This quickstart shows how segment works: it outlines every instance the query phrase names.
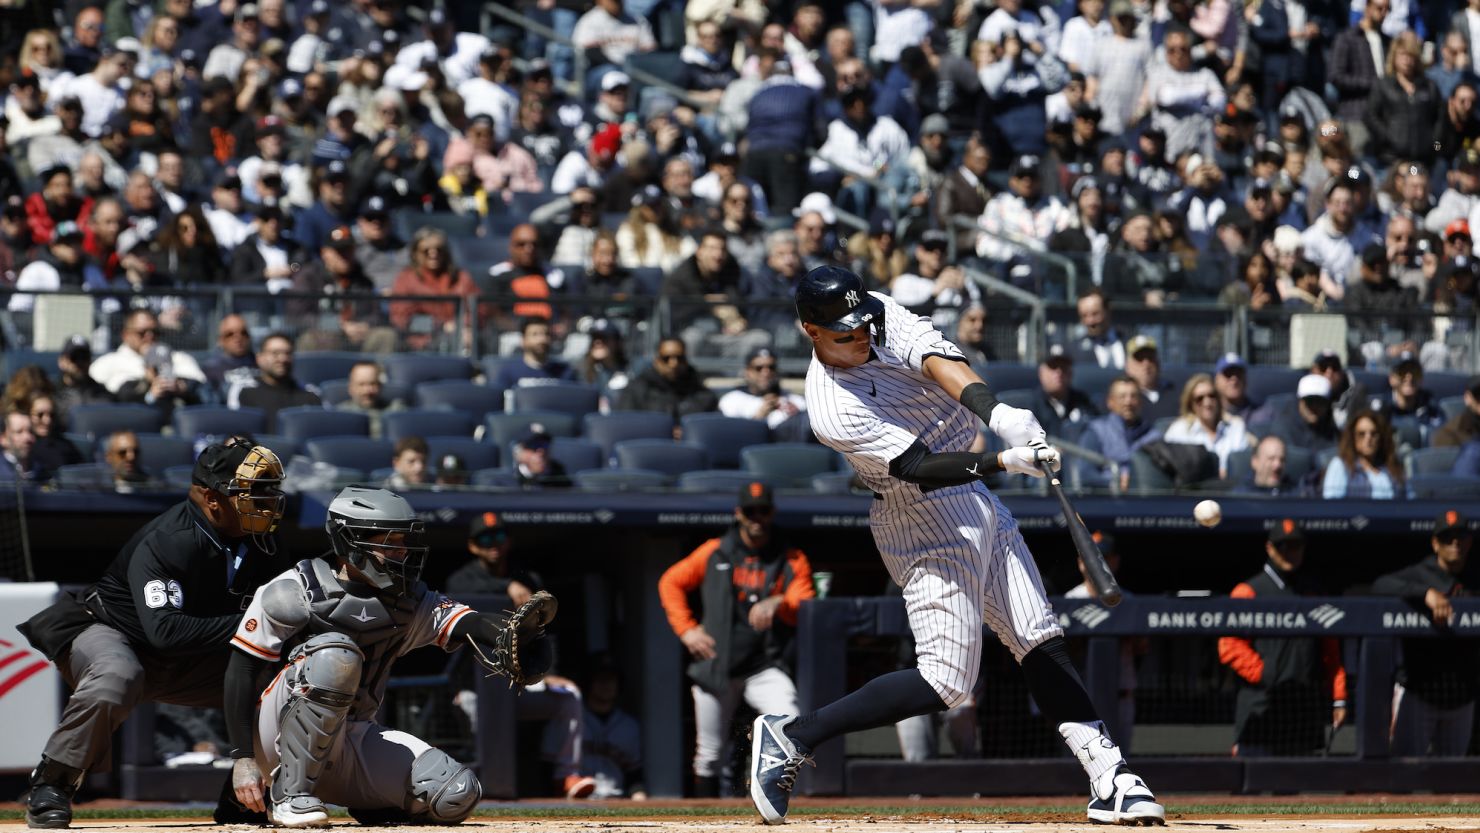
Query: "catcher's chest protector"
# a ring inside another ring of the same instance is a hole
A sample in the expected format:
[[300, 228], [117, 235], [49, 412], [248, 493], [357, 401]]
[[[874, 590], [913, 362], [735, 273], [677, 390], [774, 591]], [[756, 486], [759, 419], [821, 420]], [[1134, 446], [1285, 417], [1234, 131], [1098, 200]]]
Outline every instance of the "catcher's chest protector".
[[[385, 685], [393, 662], [408, 649], [407, 642], [413, 631], [410, 626], [427, 587], [419, 582], [411, 595], [386, 599], [364, 586], [351, 583], [348, 588], [335, 574], [332, 566], [320, 559], [300, 561], [296, 566], [297, 578], [304, 586], [311, 613], [310, 620], [297, 636], [300, 642], [320, 633], [337, 632], [350, 636], [365, 655], [360, 684], [352, 711], [354, 719], [371, 719], [383, 697]], [[351, 588], [365, 595], [356, 595]]]

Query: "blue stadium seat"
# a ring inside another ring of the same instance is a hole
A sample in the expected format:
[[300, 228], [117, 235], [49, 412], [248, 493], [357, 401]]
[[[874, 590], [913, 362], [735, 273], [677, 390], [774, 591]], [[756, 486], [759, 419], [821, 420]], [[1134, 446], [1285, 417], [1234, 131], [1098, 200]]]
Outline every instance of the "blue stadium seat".
[[270, 449], [277, 455], [285, 466], [290, 462], [293, 457], [302, 452], [302, 441], [289, 438], [283, 435], [258, 434], [252, 436], [257, 443]]
[[764, 420], [728, 417], [718, 413], [697, 413], [683, 416], [680, 421], [683, 431], [683, 443], [706, 449], [709, 454], [710, 465], [718, 469], [735, 469], [739, 467], [739, 453], [742, 448], [768, 442], [770, 431]]
[[[1084, 392], [1098, 407], [1102, 407], [1111, 382], [1115, 378], [1124, 374], [1123, 369], [1112, 367], [1103, 368], [1087, 364], [1075, 364], [1072, 386]], [[1036, 375], [1032, 379], [1031, 386], [1037, 387]]]
[[672, 439], [672, 418], [668, 413], [641, 411], [620, 411], [607, 414], [588, 414], [583, 421], [583, 436], [601, 446], [604, 455], [610, 457], [617, 442], [633, 439]]
[[470, 479], [470, 484], [477, 487], [508, 488], [520, 486], [517, 472], [510, 468], [489, 468], [474, 471]]
[[569, 383], [554, 384], [512, 388], [512, 402], [510, 410], [514, 412], [541, 411], [553, 411], [570, 414], [578, 418], [598, 411], [600, 390], [592, 385]]
[[80, 463], [60, 466], [54, 473], [54, 481], [58, 488], [70, 490], [113, 490], [113, 477], [111, 467], [104, 463]]
[[1369, 396], [1386, 396], [1390, 391], [1387, 371], [1377, 370], [1369, 370], [1358, 368], [1349, 368], [1349, 372], [1360, 382], [1364, 385]]
[[170, 489], [188, 490], [193, 482], [193, 465], [186, 466], [175, 466], [167, 468], [163, 471], [163, 481]]
[[406, 436], [419, 436], [471, 437], [477, 424], [477, 416], [463, 412], [439, 410], [404, 410], [384, 413], [381, 418], [382, 436], [394, 442]]
[[97, 449], [97, 444], [94, 438], [84, 434], [69, 431], [64, 433], [64, 438], [73, 444], [86, 461], [92, 461], [96, 459]]
[[1248, 398], [1261, 404], [1274, 394], [1294, 394], [1300, 378], [1306, 374], [1308, 370], [1283, 367], [1256, 365], [1250, 365], [1246, 372]]
[[462, 459], [465, 469], [471, 471], [494, 468], [499, 465], [501, 453], [498, 446], [481, 442], [471, 437], [457, 436], [427, 436], [426, 440], [429, 448], [428, 466], [436, 466], [444, 454], [455, 454]]
[[265, 414], [261, 409], [247, 407], [232, 409], [218, 405], [195, 405], [175, 409], [172, 421], [176, 434], [183, 438], [193, 439], [205, 436], [226, 437], [236, 434], [256, 435], [265, 429]]
[[821, 445], [798, 443], [775, 443], [747, 447], [741, 451], [740, 457], [743, 470], [762, 476], [780, 485], [793, 485], [806, 486], [813, 475], [838, 470], [838, 453]]
[[1294, 412], [1297, 406], [1298, 398], [1294, 391], [1271, 394], [1266, 397], [1261, 406], [1260, 410], [1263, 418], [1257, 421], [1251, 421], [1247, 424], [1251, 432], [1261, 437], [1270, 432], [1270, 428], [1281, 419], [1282, 415]]
[[461, 356], [414, 353], [398, 353], [385, 357], [383, 364], [388, 382], [413, 386], [425, 382], [448, 380], [466, 380], [472, 378], [475, 368], [469, 360]]
[[1012, 407], [1030, 409], [1038, 392], [1036, 388], [1010, 389], [999, 391], [996, 395], [999, 401]]
[[555, 200], [560, 196], [547, 190], [533, 193], [527, 192], [517, 192], [512, 194], [507, 208], [510, 215], [519, 218], [523, 222], [531, 212]]
[[813, 491], [820, 494], [841, 495], [847, 495], [854, 494], [853, 483], [854, 471], [846, 471], [828, 472], [815, 475], [810, 479], [810, 485]]
[[444, 380], [418, 384], [415, 389], [416, 404], [422, 408], [459, 410], [474, 415], [481, 424], [484, 414], [503, 411], [503, 393], [487, 386], [464, 380]]
[[1473, 498], [1480, 497], [1480, 480], [1470, 477], [1445, 474], [1421, 474], [1413, 477], [1409, 482], [1409, 490], [1414, 498], [1425, 499], [1442, 499]]
[[655, 267], [638, 267], [630, 269], [639, 293], [644, 297], [656, 297], [660, 292], [664, 277], [662, 270]]
[[1450, 474], [1460, 453], [1460, 446], [1421, 448], [1414, 450], [1404, 457], [1406, 475], [1411, 478], [1419, 475]]
[[490, 268], [505, 259], [509, 248], [507, 240], [509, 232], [505, 231], [500, 240], [497, 236], [475, 237], [458, 237], [450, 239], [451, 253], [454, 262], [460, 268], [466, 270], [477, 281], [480, 276], [486, 276]]
[[1425, 446], [1424, 429], [1415, 416], [1400, 416], [1392, 419], [1392, 427], [1398, 446], [1406, 446], [1411, 449], [1418, 449]]
[[606, 457], [601, 446], [588, 440], [572, 437], [557, 437], [552, 438], [549, 454], [550, 459], [560, 463], [567, 473], [603, 468], [605, 463]]
[[685, 472], [702, 470], [708, 467], [708, 453], [702, 448], [681, 444], [670, 439], [637, 439], [617, 442], [612, 449], [619, 469], [645, 469], [659, 471], [675, 478]]
[[392, 218], [393, 229], [400, 238], [409, 242], [418, 230], [424, 227], [429, 227], [441, 230], [450, 238], [477, 236], [479, 219], [476, 215], [450, 212], [425, 212], [415, 208], [407, 208], [395, 211]]
[[577, 418], [569, 414], [545, 411], [532, 411], [524, 413], [490, 413], [484, 419], [485, 432], [483, 437], [484, 441], [503, 448], [529, 434], [531, 426], [537, 424], [553, 437], [574, 437], [578, 433], [579, 423]]
[[334, 351], [297, 352], [294, 357], [294, 376], [300, 383], [315, 385], [331, 380], [347, 378], [353, 365], [359, 362], [369, 360], [374, 361], [376, 357], [358, 353]]
[[367, 437], [334, 436], [310, 439], [304, 445], [313, 461], [327, 463], [338, 467], [367, 472], [389, 465], [393, 451], [393, 443], [387, 440], [372, 439]]
[[59, 351], [39, 351], [24, 347], [18, 347], [4, 351], [4, 379], [9, 379], [19, 368], [31, 365], [38, 365], [51, 379], [58, 379], [60, 375], [60, 370], [58, 366]]
[[1429, 390], [1436, 398], [1461, 397], [1466, 389], [1469, 376], [1463, 373], [1449, 372], [1431, 372], [1424, 375], [1422, 387]]
[[1130, 494], [1147, 495], [1172, 492], [1174, 488], [1174, 481], [1151, 461], [1151, 458], [1142, 451], [1137, 451], [1131, 456], [1129, 488]]
[[1439, 400], [1438, 406], [1444, 413], [1446, 420], [1455, 418], [1465, 410], [1465, 404], [1463, 396], [1450, 396]]
[[1011, 363], [992, 363], [981, 369], [983, 377], [990, 389], [997, 391], [1033, 388], [1038, 385], [1038, 375], [1036, 366], [1027, 364]]
[[284, 409], [277, 414], [277, 430], [290, 439], [301, 441], [319, 437], [344, 436], [369, 437], [369, 418], [365, 414], [346, 411], [332, 410], [310, 406]]
[[737, 494], [740, 489], [753, 482], [767, 482], [765, 478], [760, 478], [752, 473], [730, 469], [710, 469], [682, 473], [678, 479], [678, 488], [685, 492], [722, 493]]
[[104, 439], [115, 431], [130, 430], [139, 433], [157, 433], [165, 422], [163, 412], [153, 407], [140, 404], [93, 404], [76, 406], [67, 414], [71, 430], [97, 438]]
[[662, 472], [642, 470], [599, 469], [573, 473], [572, 478], [578, 488], [584, 491], [606, 492], [639, 491], [664, 487], [671, 479]]
[[141, 433], [137, 435], [139, 443], [139, 464], [146, 471], [158, 476], [166, 469], [174, 466], [193, 465], [196, 456], [193, 440], [172, 436], [163, 436], [159, 434]]

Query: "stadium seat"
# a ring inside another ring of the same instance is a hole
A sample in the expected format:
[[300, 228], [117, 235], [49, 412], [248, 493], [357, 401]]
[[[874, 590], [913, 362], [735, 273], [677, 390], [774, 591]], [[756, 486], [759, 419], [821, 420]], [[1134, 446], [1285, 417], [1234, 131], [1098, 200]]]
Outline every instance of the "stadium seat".
[[1293, 412], [1296, 407], [1298, 399], [1294, 391], [1271, 394], [1265, 399], [1260, 408], [1263, 413], [1263, 418], [1257, 421], [1250, 421], [1247, 426], [1255, 435], [1262, 436], [1270, 432], [1270, 428], [1278, 421], [1283, 414]]
[[1131, 456], [1129, 490], [1131, 494], [1146, 495], [1171, 492], [1174, 488], [1174, 481], [1152, 462], [1150, 457], [1142, 451], [1137, 451]]
[[481, 424], [484, 414], [503, 411], [503, 396], [501, 392], [487, 386], [463, 380], [443, 380], [418, 384], [415, 388], [415, 399], [418, 407], [430, 409], [448, 409], [462, 411], [473, 415]]
[[1414, 498], [1425, 499], [1440, 499], [1473, 498], [1480, 497], [1480, 480], [1470, 477], [1441, 474], [1421, 474], [1413, 477], [1409, 482], [1409, 490]]
[[502, 450], [497, 446], [477, 440], [469, 436], [427, 436], [426, 440], [429, 448], [428, 466], [435, 467], [445, 454], [456, 454], [462, 461], [466, 469], [470, 471], [494, 468], [499, 465]]
[[1035, 388], [1038, 384], [1038, 375], [1036, 366], [1030, 364], [995, 362], [978, 369], [991, 390], [998, 391]]
[[336, 436], [310, 439], [304, 444], [308, 454], [314, 461], [331, 464], [337, 467], [367, 472], [389, 465], [393, 451], [393, 443], [387, 440], [364, 437]]
[[553, 437], [574, 437], [578, 433], [579, 423], [577, 418], [569, 414], [545, 411], [531, 411], [523, 413], [490, 413], [485, 416], [483, 441], [503, 448], [529, 434], [532, 425], [538, 424]]
[[810, 479], [810, 485], [813, 491], [820, 494], [839, 495], [849, 495], [854, 494], [853, 480], [854, 474], [853, 470], [844, 471], [828, 472], [815, 475]]
[[824, 446], [804, 443], [775, 443], [752, 446], [742, 449], [740, 457], [743, 470], [759, 475], [780, 486], [796, 485], [805, 487], [809, 484], [810, 478], [818, 474], [838, 470], [838, 453]]
[[1005, 389], [996, 394], [999, 401], [1012, 407], [1030, 409], [1038, 391], [1032, 388]]
[[454, 263], [460, 268], [468, 271], [475, 281], [488, 274], [488, 270], [506, 257], [508, 252], [507, 231], [503, 234], [504, 240], [500, 240], [493, 236], [483, 237], [458, 237], [450, 239], [451, 255]]
[[366, 414], [308, 406], [283, 409], [277, 416], [277, 430], [292, 440], [303, 441], [317, 437], [348, 436], [369, 437], [369, 418]]
[[508, 207], [508, 213], [524, 222], [530, 213], [556, 199], [560, 196], [547, 190], [539, 192], [516, 192], [512, 194]]
[[326, 351], [296, 353], [294, 357], [294, 378], [306, 385], [316, 385], [330, 380], [347, 378], [353, 365], [361, 361], [374, 360], [374, 357], [352, 352]]
[[146, 471], [158, 476], [167, 468], [174, 466], [193, 465], [196, 456], [193, 439], [147, 433], [141, 433], [137, 435], [139, 443], [139, 465]]
[[612, 449], [619, 469], [644, 469], [660, 471], [674, 478], [686, 472], [703, 470], [709, 466], [708, 453], [702, 448], [681, 444], [670, 439], [636, 439], [617, 442]]
[[257, 434], [252, 437], [257, 443], [270, 449], [279, 457], [281, 462], [286, 466], [294, 457], [302, 452], [302, 441], [292, 439], [282, 435]]
[[1449, 372], [1431, 372], [1424, 375], [1421, 387], [1428, 390], [1437, 398], [1461, 397], [1466, 389], [1469, 376], [1463, 373]]
[[683, 416], [680, 421], [683, 431], [683, 443], [708, 450], [710, 465], [718, 469], [735, 469], [739, 467], [739, 451], [746, 446], [766, 443], [769, 439], [770, 430], [764, 420], [728, 417], [718, 413], [697, 413]]
[[58, 366], [59, 351], [38, 351], [23, 346], [4, 350], [4, 379], [9, 379], [20, 368], [30, 365], [38, 365], [51, 379], [58, 379], [60, 375], [60, 370]]
[[1415, 416], [1400, 416], [1392, 419], [1392, 427], [1398, 447], [1413, 449], [1422, 448], [1425, 444], [1424, 429]]
[[438, 410], [404, 410], [384, 413], [381, 418], [382, 436], [394, 442], [408, 436], [433, 437], [471, 437], [477, 425], [477, 416], [460, 411]]
[[92, 461], [96, 459], [97, 445], [95, 439], [87, 435], [68, 431], [63, 436], [77, 448], [85, 461]]
[[1455, 418], [1465, 410], [1465, 404], [1463, 396], [1450, 396], [1439, 400], [1438, 405], [1445, 415], [1446, 420]]
[[80, 463], [60, 466], [54, 473], [54, 480], [58, 488], [72, 490], [100, 490], [113, 488], [113, 477], [111, 467], [103, 463]]
[[166, 486], [172, 489], [188, 490], [193, 483], [193, 465], [175, 466], [166, 468], [163, 472], [163, 479]]
[[520, 486], [517, 472], [510, 468], [489, 468], [474, 471], [471, 476], [470, 482], [473, 486], [489, 488], [506, 488]]
[[1357, 368], [1350, 368], [1349, 372], [1365, 387], [1369, 396], [1386, 396], [1390, 391], [1387, 371], [1369, 370]]
[[397, 210], [393, 215], [393, 230], [402, 240], [411, 241], [418, 230], [425, 227], [430, 227], [443, 231], [448, 238], [477, 236], [479, 219], [476, 215], [450, 212], [425, 212], [415, 208]]
[[607, 459], [601, 446], [588, 440], [578, 438], [557, 436], [552, 438], [551, 446], [548, 453], [551, 460], [559, 462], [567, 473], [603, 468]]
[[621, 491], [638, 491], [663, 487], [669, 482], [670, 478], [662, 472], [642, 470], [601, 469], [573, 473], [572, 478], [578, 488], [584, 491], [606, 492]]
[[511, 412], [544, 411], [553, 411], [570, 414], [578, 418], [598, 412], [600, 390], [592, 385], [569, 383], [554, 384], [512, 388]]
[[1271, 396], [1277, 394], [1293, 394], [1301, 377], [1306, 374], [1306, 370], [1283, 367], [1254, 365], [1250, 365], [1247, 370], [1247, 397], [1256, 402], [1263, 403]]
[[1419, 475], [1448, 474], [1453, 470], [1454, 464], [1459, 455], [1460, 446], [1415, 449], [1404, 457], [1406, 475], [1411, 478]]
[[176, 435], [191, 440], [207, 436], [224, 438], [236, 434], [255, 435], [265, 430], [265, 415], [261, 409], [247, 407], [232, 409], [217, 405], [198, 405], [178, 408], [174, 411], [172, 422]]
[[591, 413], [584, 418], [582, 436], [600, 445], [604, 455], [610, 457], [617, 442], [633, 439], [671, 439], [673, 423], [670, 414], [660, 412], [638, 411], [620, 411], [604, 415]]
[[765, 478], [760, 478], [752, 473], [730, 469], [709, 469], [685, 472], [679, 476], [677, 485], [680, 491], [702, 493], [720, 493], [735, 494], [746, 485], [757, 481], [766, 482]]
[[471, 361], [461, 356], [415, 353], [398, 353], [385, 357], [383, 364], [388, 382], [413, 386], [425, 382], [448, 380], [470, 380], [476, 371]]
[[139, 433], [157, 433], [164, 424], [164, 414], [157, 408], [140, 404], [92, 404], [73, 407], [67, 416], [72, 431], [85, 434], [98, 439], [104, 439], [115, 431], [130, 430]]

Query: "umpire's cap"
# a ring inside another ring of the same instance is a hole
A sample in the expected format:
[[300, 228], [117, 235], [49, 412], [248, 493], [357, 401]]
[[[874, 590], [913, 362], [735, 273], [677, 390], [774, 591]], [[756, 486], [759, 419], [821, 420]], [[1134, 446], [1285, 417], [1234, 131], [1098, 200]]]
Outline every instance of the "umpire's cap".
[[868, 293], [861, 278], [850, 270], [830, 265], [813, 268], [800, 281], [795, 292], [795, 300], [799, 319], [804, 323], [811, 323], [836, 332], [846, 332], [873, 321], [881, 319], [885, 308], [882, 301]]

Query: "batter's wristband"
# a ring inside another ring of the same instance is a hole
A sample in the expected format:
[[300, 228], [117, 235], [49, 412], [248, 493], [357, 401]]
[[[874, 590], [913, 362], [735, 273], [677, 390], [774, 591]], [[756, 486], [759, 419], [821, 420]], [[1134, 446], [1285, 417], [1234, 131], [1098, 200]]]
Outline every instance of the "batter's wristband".
[[993, 410], [1000, 402], [992, 393], [985, 383], [976, 382], [966, 386], [962, 391], [959, 399], [960, 403], [966, 407], [980, 418], [983, 423], [990, 424], [990, 415]]

